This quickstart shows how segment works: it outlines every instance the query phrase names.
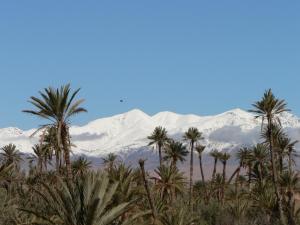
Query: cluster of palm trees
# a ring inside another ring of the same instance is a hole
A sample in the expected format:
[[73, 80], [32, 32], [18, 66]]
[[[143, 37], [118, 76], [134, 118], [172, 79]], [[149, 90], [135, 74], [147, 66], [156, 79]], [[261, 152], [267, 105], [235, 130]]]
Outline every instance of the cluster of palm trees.
[[[177, 161], [183, 162], [188, 153], [187, 147], [183, 143], [174, 140], [168, 137], [166, 129], [162, 127], [156, 127], [153, 132], [153, 133], [147, 138], [151, 140], [149, 144], [150, 145], [156, 144], [159, 154], [159, 166], [160, 164], [159, 170], [167, 170], [163, 164], [163, 160], [171, 162], [169, 164], [170, 170], [173, 170], [173, 172], [178, 172], [173, 168], [177, 168]], [[190, 171], [189, 194], [189, 204], [192, 200], [193, 186], [193, 159], [195, 144], [197, 149], [203, 149], [199, 155], [200, 159], [200, 165], [202, 165], [201, 154], [203, 150], [204, 150], [204, 146], [198, 145], [198, 142], [203, 139], [202, 133], [196, 128], [193, 127], [188, 129], [188, 131], [184, 133], [183, 140], [187, 142], [189, 146], [190, 152]], [[165, 156], [163, 157], [162, 149], [164, 152]], [[160, 173], [157, 174], [160, 175]], [[202, 172], [203, 174], [203, 169]]]
[[35, 108], [30, 110], [25, 110], [22, 112], [28, 113], [47, 120], [49, 123], [42, 125], [37, 131], [42, 131], [43, 133], [41, 139], [42, 143], [44, 141], [43, 135], [46, 133], [50, 134], [45, 139], [50, 139], [51, 148], [55, 150], [56, 161], [56, 165], [57, 169], [60, 167], [59, 162], [62, 156], [63, 156], [66, 168], [66, 173], [69, 178], [71, 178], [72, 173], [70, 156], [71, 148], [71, 143], [69, 131], [70, 120], [73, 116], [88, 110], [80, 106], [84, 101], [83, 99], [77, 100], [75, 101], [76, 96], [80, 90], [80, 89], [75, 90], [72, 94], [70, 86], [69, 84], [56, 89], [50, 87], [44, 89], [44, 92], [40, 92], [40, 98], [32, 96], [29, 101]]
[[[23, 155], [13, 143], [2, 147], [0, 151], [0, 225], [24, 224], [97, 225], [144, 225], [148, 224], [159, 225], [225, 225], [229, 224], [240, 225], [260, 224], [265, 225], [278, 224], [285, 225], [289, 224], [293, 225], [300, 224], [300, 208], [298, 197], [300, 184], [295, 164], [296, 158], [296, 141], [291, 140], [282, 128], [279, 115], [287, 110], [285, 101], [276, 98], [271, 90], [266, 91], [261, 100], [254, 103], [252, 112], [262, 120], [261, 131], [261, 142], [253, 146], [242, 147], [231, 154], [221, 150], [205, 151], [204, 136], [196, 127], [190, 127], [179, 140], [171, 138], [164, 127], [156, 127], [148, 137], [149, 145], [154, 145], [158, 152], [158, 167], [152, 171], [145, 170], [146, 159], [140, 159], [136, 165], [126, 165], [119, 156], [112, 153], [102, 158], [103, 164], [102, 169], [93, 167], [92, 163], [83, 156], [75, 157], [71, 160], [70, 153], [73, 146], [69, 132], [70, 120], [74, 115], [87, 111], [81, 107], [83, 100], [76, 100], [79, 89], [72, 92], [69, 85], [58, 88], [45, 88], [38, 97], [31, 97], [30, 102], [34, 108], [25, 112], [47, 120], [34, 135], [39, 135], [39, 143], [33, 146], [33, 154]], [[194, 155], [198, 155], [200, 179], [194, 180]], [[212, 171], [208, 171], [203, 165], [204, 155], [213, 158]], [[183, 163], [189, 157], [189, 176], [180, 170], [179, 163]], [[230, 158], [236, 161], [236, 169], [228, 176], [227, 165]], [[223, 170], [216, 171], [219, 164]]]

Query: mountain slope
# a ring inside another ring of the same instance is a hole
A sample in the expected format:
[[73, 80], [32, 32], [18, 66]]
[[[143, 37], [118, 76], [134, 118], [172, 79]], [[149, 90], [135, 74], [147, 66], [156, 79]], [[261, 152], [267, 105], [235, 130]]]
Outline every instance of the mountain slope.
[[[166, 127], [170, 136], [174, 138], [181, 139], [183, 133], [191, 126], [196, 127], [204, 134], [205, 140], [203, 144], [207, 145], [207, 151], [215, 148], [221, 150], [232, 150], [242, 145], [251, 145], [257, 143], [260, 137], [261, 120], [255, 119], [254, 115], [240, 109], [236, 109], [212, 116], [182, 115], [171, 112], [159, 112], [152, 117], [137, 109], [125, 113], [106, 118], [102, 118], [91, 122], [83, 126], [74, 126], [70, 129], [73, 143], [77, 146], [72, 150], [76, 154], [85, 154], [91, 156], [95, 156], [104, 155], [110, 152], [126, 155], [136, 154], [142, 150], [149, 150], [147, 137], [153, 130], [157, 126], [161, 126]], [[38, 137], [29, 138], [34, 130], [25, 131], [15, 128], [6, 128], [0, 129], [0, 146], [10, 143], [15, 143], [20, 150], [24, 152], [31, 152], [31, 146], [38, 141]], [[300, 137], [300, 123], [297, 117], [289, 113], [283, 113], [281, 117], [282, 124], [292, 138], [296, 140]]]

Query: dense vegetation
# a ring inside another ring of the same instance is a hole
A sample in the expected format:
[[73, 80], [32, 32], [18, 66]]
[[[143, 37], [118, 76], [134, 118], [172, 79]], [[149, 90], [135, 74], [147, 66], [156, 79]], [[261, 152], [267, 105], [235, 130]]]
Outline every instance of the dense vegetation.
[[[299, 208], [297, 198], [299, 178], [295, 168], [295, 142], [286, 135], [280, 124], [279, 114], [288, 110], [285, 101], [276, 98], [270, 90], [266, 91], [261, 100], [254, 103], [252, 112], [262, 119], [261, 142], [255, 146], [241, 148], [234, 155], [216, 150], [209, 152], [215, 162], [209, 178], [202, 164], [202, 155], [205, 149], [202, 144], [203, 134], [193, 127], [187, 130], [181, 140], [172, 140], [164, 127], [157, 127], [149, 137], [149, 145], [154, 145], [159, 155], [158, 168], [153, 171], [145, 171], [146, 159], [141, 159], [134, 165], [125, 165], [117, 155], [110, 154], [103, 159], [104, 168], [96, 170], [86, 158], [80, 157], [72, 161], [70, 155], [72, 144], [69, 133], [70, 119], [78, 114], [86, 111], [81, 105], [84, 100], [76, 100], [79, 90], [72, 92], [69, 85], [57, 89], [48, 88], [39, 93], [39, 97], [31, 97], [30, 102], [34, 109], [23, 111], [46, 120], [45, 124], [39, 128], [40, 142], [33, 147], [33, 154], [28, 157], [19, 152], [15, 145], [11, 144], [3, 147], [0, 154], [1, 159], [0, 176], [0, 225], [23, 224], [94, 225], [141, 225], [145, 224], [166, 225], [236, 225], [259, 224], [263, 225], [278, 224], [300, 224]], [[231, 156], [239, 162], [234, 174], [227, 174], [227, 162]], [[179, 169], [178, 165], [188, 159], [191, 167], [187, 178]], [[193, 175], [196, 168], [201, 173], [201, 180], [195, 180]], [[199, 160], [199, 167], [193, 168], [194, 156]], [[222, 173], [217, 173], [216, 164], [222, 165]], [[29, 169], [21, 168], [24, 163]]]

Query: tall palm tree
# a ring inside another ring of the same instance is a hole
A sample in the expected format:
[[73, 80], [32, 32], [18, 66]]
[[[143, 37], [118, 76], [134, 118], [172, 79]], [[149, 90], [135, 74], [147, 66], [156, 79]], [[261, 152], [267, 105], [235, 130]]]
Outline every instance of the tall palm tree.
[[183, 143], [177, 141], [171, 140], [166, 144], [165, 151], [165, 153], [164, 160], [169, 161], [171, 161], [170, 166], [175, 168], [178, 161], [182, 162], [185, 161], [185, 157], [187, 156], [188, 152], [183, 144]]
[[205, 184], [205, 179], [203, 167], [202, 158], [202, 154], [206, 147], [206, 146], [201, 145], [197, 145], [195, 149], [198, 152], [199, 162], [200, 171], [203, 184]]
[[169, 139], [167, 135], [167, 133], [166, 129], [160, 126], [158, 127], [156, 127], [153, 132], [148, 138], [150, 140], [149, 145], [151, 145], [155, 144], [157, 147], [159, 154], [159, 162], [161, 167], [162, 165], [162, 149]]
[[23, 154], [18, 150], [17, 149], [16, 145], [12, 144], [7, 144], [9, 145], [6, 145], [1, 148], [0, 157], [0, 158], [2, 162], [5, 166], [8, 166], [12, 164], [15, 169], [19, 169], [20, 164], [23, 159], [22, 160], [22, 156]]
[[202, 154], [206, 147], [207, 146], [201, 145], [197, 145], [195, 149], [198, 153], [199, 163], [200, 171], [202, 182], [203, 188], [204, 186], [205, 200], [208, 201], [208, 193], [205, 182], [205, 177], [203, 167], [202, 158]]
[[155, 174], [156, 175], [151, 178], [155, 180], [155, 184], [154, 188], [159, 194], [160, 198], [169, 203], [172, 203], [175, 199], [177, 195], [181, 195], [184, 193], [185, 181], [184, 175], [175, 167], [168, 167], [164, 165], [155, 170]]
[[204, 139], [201, 132], [196, 128], [194, 127], [192, 127], [188, 129], [188, 130], [183, 136], [183, 138], [184, 140], [189, 142], [190, 148], [190, 172], [189, 191], [189, 203], [192, 208], [192, 203], [193, 185], [193, 161], [194, 147], [197, 142]]
[[51, 124], [42, 125], [40, 129], [46, 129], [44, 128], [54, 127], [56, 128], [57, 142], [57, 146], [61, 149], [64, 154], [64, 159], [67, 171], [67, 176], [69, 179], [72, 175], [70, 156], [71, 147], [70, 144], [70, 136], [69, 132], [70, 120], [73, 116], [83, 112], [88, 112], [85, 108], [80, 107], [84, 100], [82, 99], [75, 101], [75, 98], [80, 90], [80, 89], [75, 90], [72, 94], [71, 90], [70, 85], [68, 84], [61, 87], [55, 89], [51, 87], [45, 88], [43, 92], [39, 92], [40, 98], [32, 96], [29, 101], [36, 109], [30, 110], [24, 110], [23, 112], [31, 114], [41, 118], [49, 120]]
[[253, 105], [254, 109], [249, 111], [255, 113], [257, 118], [262, 118], [262, 127], [264, 124], [264, 120], [267, 120], [267, 130], [271, 160], [272, 168], [272, 175], [275, 193], [280, 214], [280, 219], [282, 224], [286, 224], [283, 211], [282, 201], [279, 189], [278, 180], [278, 176], [276, 168], [275, 155], [273, 149], [273, 144], [272, 129], [274, 124], [280, 125], [280, 121], [278, 115], [283, 112], [290, 111], [286, 108], [287, 106], [285, 100], [282, 100], [275, 97], [270, 88], [264, 94], [261, 100], [254, 103]]

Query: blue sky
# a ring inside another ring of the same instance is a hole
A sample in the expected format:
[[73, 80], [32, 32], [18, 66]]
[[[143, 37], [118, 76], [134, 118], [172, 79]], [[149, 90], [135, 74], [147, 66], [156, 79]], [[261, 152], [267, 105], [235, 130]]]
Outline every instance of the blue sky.
[[[70, 82], [74, 88], [82, 87], [80, 96], [86, 99], [85, 105], [89, 112], [74, 119], [74, 123], [82, 124], [97, 118], [127, 111], [133, 108], [138, 108], [150, 114], [165, 110], [181, 113], [193, 113], [203, 115], [219, 113], [237, 107], [245, 109], [251, 108], [251, 103], [260, 98], [264, 90], [271, 87], [278, 96], [286, 99], [295, 114], [300, 115], [300, 13], [300, 1], [178, 1], [174, 0], [170, 1], [130, 1], [15, 1], [0, 2], [0, 75], [1, 79], [0, 98], [0, 127], [15, 126], [25, 129], [37, 126], [44, 122], [23, 114], [20, 110], [31, 108], [27, 101], [31, 95], [36, 95], [39, 90], [50, 85], [55, 86]], [[124, 99], [123, 104], [118, 101]]]

